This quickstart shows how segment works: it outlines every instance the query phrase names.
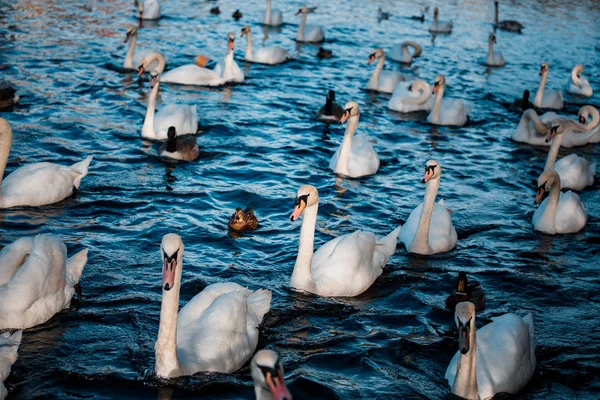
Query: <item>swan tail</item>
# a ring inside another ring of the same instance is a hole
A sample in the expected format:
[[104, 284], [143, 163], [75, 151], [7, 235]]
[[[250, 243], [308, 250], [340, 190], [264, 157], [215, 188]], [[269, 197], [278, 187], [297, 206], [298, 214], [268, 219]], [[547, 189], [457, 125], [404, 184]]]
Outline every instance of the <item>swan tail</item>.
[[73, 286], [78, 283], [88, 259], [88, 249], [84, 249], [72, 257], [67, 260], [66, 270], [66, 274], [69, 285]]
[[453, 212], [452, 209], [449, 208], [446, 203], [444, 199], [440, 199], [438, 203], [439, 204], [445, 207], [450, 214], [454, 213]]
[[383, 246], [385, 249], [384, 253], [388, 259], [395, 253], [396, 247], [398, 239], [402, 226], [403, 225], [399, 225], [399, 226], [386, 236], [379, 239], [376, 246]]
[[531, 362], [535, 365], [535, 359], [536, 361], [535, 354], [536, 345], [535, 340], [535, 334], [533, 321], [533, 317], [532, 313], [528, 313], [523, 319], [526, 324], [527, 324], [529, 332], [530, 344], [530, 358]]
[[594, 160], [594, 162], [591, 162], [589, 166], [589, 172], [592, 177], [595, 177], [596, 173], [597, 164]]
[[18, 349], [22, 339], [22, 335], [23, 331], [21, 330], [15, 332], [11, 335], [7, 332], [1, 335], [0, 336], [0, 360], [4, 359], [8, 359], [10, 363], [9, 366], [16, 362]]
[[88, 156], [87, 158], [82, 161], [78, 163], [74, 164], [70, 167], [72, 171], [76, 172], [78, 175], [75, 179], [73, 185], [74, 186], [78, 189], [81, 181], [87, 174], [88, 172], [88, 168], [93, 158], [93, 156]]
[[247, 299], [248, 311], [256, 316], [258, 323], [262, 322], [264, 316], [270, 309], [270, 305], [272, 296], [272, 292], [269, 290], [261, 289], [256, 291], [249, 295]]

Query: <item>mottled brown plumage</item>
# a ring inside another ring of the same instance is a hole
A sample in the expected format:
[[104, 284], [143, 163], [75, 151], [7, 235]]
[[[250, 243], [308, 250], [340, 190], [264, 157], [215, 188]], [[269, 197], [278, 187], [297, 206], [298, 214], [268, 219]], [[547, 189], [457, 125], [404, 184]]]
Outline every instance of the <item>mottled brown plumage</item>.
[[242, 231], [255, 230], [258, 225], [258, 221], [256, 217], [252, 208], [247, 207], [245, 211], [238, 207], [231, 217], [229, 221], [228, 226], [231, 230], [238, 231]]

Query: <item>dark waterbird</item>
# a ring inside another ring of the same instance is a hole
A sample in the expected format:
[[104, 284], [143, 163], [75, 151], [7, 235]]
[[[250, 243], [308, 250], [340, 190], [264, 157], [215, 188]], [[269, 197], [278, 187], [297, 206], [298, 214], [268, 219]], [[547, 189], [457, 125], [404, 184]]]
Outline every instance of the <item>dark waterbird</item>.
[[344, 111], [340, 105], [335, 102], [335, 93], [333, 90], [329, 90], [326, 99], [326, 103], [317, 113], [317, 118], [323, 120], [336, 121], [336, 122], [340, 120]]
[[461, 271], [458, 277], [456, 290], [446, 298], [446, 308], [450, 310], [454, 311], [458, 303], [468, 301], [474, 304], [476, 311], [482, 311], [485, 307], [485, 295], [482, 287], [478, 281], [469, 281], [465, 272]]

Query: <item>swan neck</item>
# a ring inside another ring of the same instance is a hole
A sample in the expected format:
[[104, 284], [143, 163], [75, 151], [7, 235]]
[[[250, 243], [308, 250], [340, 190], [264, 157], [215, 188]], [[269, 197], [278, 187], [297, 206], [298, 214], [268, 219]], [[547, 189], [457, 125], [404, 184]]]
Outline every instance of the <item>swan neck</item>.
[[493, 61], [494, 55], [493, 41], [491, 40], [489, 40], [489, 45], [488, 60], [489, 60]]
[[534, 100], [534, 105], [538, 106], [536, 107], [541, 107], [542, 105], [543, 96], [548, 74], [546, 71], [542, 76], [540, 82], [539, 87]]
[[349, 118], [343, 139], [340, 150], [337, 163], [335, 169], [335, 174], [349, 175], [348, 165], [349, 161], [352, 144], [352, 140], [358, 125], [359, 115], [356, 115]]
[[558, 135], [556, 135], [552, 141], [548, 154], [545, 166], [545, 169], [554, 169], [555, 164], [561, 144], [563, 137], [562, 133]]
[[125, 64], [125, 67], [134, 69], [137, 66], [133, 66], [133, 57], [137, 40], [137, 33], [136, 33], [131, 36], [131, 38], [129, 42], [129, 47], [127, 51], [124, 64]]
[[379, 59], [378, 63], [372, 75], [368, 84], [368, 87], [372, 88], [376, 90], [379, 86], [379, 79], [384, 65], [385, 59], [385, 55], [384, 55], [379, 58]]
[[459, 353], [459, 357], [457, 365], [457, 372], [455, 376], [455, 380], [452, 387], [452, 393], [462, 398], [478, 400], [478, 388], [476, 374], [476, 361], [477, 347], [476, 336], [475, 315], [472, 316], [471, 327], [469, 335], [469, 351], [465, 354]]
[[2, 182], [8, 159], [12, 142], [12, 131], [10, 127], [7, 122], [6, 122], [0, 131], [0, 200], [2, 197]]
[[541, 120], [537, 114], [534, 110], [528, 110], [525, 112], [527, 116], [525, 116], [528, 121], [528, 125], [530, 120], [533, 124], [535, 128], [535, 129], [538, 134], [544, 135], [548, 134], [549, 129], [548, 128]]
[[267, 5], [265, 17], [264, 24], [266, 25], [270, 25], [271, 17], [271, 0], [267, 0]]
[[303, 13], [297, 36], [297, 40], [301, 42], [304, 38], [304, 30], [307, 19], [307, 13]]
[[155, 131], [154, 122], [156, 102], [159, 85], [158, 81], [152, 89], [151, 89], [147, 108], [143, 126], [142, 129], [144, 136], [148, 136], [155, 137], [157, 136]]
[[256, 400], [274, 400], [274, 398], [270, 392], [270, 391], [260, 386], [255, 384], [255, 392]]
[[252, 60], [253, 59], [252, 42], [252, 34], [253, 33], [249, 32], [247, 34], [246, 32], [247, 42], [247, 46], [245, 58], [248, 60]]
[[442, 86], [438, 86], [438, 89], [436, 93], [435, 101], [433, 109], [432, 108], [431, 114], [435, 119], [439, 120], [440, 116], [442, 101], [442, 100], [444, 93], [445, 88], [443, 84]]
[[177, 270], [174, 285], [172, 289], [168, 291], [163, 289], [158, 337], [156, 342], [155, 353], [156, 362], [155, 367], [156, 374], [160, 377], [174, 377], [180, 375], [180, 367], [177, 355], [177, 325], [181, 277], [181, 269], [182, 265], [181, 261], [177, 265]]
[[412, 57], [413, 56], [409, 53], [408, 48], [409, 44], [405, 43], [403, 43], [401, 47], [402, 57], [402, 58], [407, 59], [411, 59]]
[[573, 82], [576, 86], [580, 87], [582, 86], [580, 78], [577, 76], [577, 72], [576, 69], [573, 69], [571, 73], [571, 78]]
[[428, 254], [430, 251], [430, 247], [428, 241], [432, 215], [435, 204], [436, 197], [440, 183], [440, 178], [432, 179], [427, 182], [423, 206], [422, 208], [418, 226], [410, 250], [416, 252], [423, 254]]
[[551, 220], [554, 226], [554, 223], [556, 216], [557, 209], [561, 194], [560, 185], [560, 178], [556, 174], [556, 179], [554, 183], [550, 188], [550, 192], [544, 212], [543, 219], [547, 218]]
[[228, 78], [232, 76], [233, 74], [233, 70], [234, 56], [233, 58], [234, 51], [230, 49], [225, 57], [225, 64], [222, 78]]
[[314, 249], [314, 235], [316, 227], [316, 222], [318, 211], [318, 203], [306, 208], [303, 213], [298, 253], [295, 266], [292, 275], [290, 287], [311, 292], [314, 285], [311, 273], [311, 266]]

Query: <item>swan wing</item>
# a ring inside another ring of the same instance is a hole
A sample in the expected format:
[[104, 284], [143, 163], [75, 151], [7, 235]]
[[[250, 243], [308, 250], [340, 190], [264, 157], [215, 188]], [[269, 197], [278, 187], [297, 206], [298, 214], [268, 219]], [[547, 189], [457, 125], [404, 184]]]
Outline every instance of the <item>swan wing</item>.
[[[380, 162], [377, 154], [373, 148], [369, 136], [365, 135], [358, 135], [353, 138], [350, 152], [350, 156], [348, 164], [348, 170], [351, 177], [360, 177], [375, 174], [379, 168]], [[339, 152], [335, 153], [339, 156]]]
[[584, 228], [587, 222], [588, 216], [585, 208], [578, 195], [572, 191], [568, 191], [561, 194], [557, 209], [555, 220], [555, 226], [558, 233], [573, 233], [578, 232]]
[[25, 237], [17, 240], [3, 248], [0, 252], [0, 286], [7, 284], [19, 267], [21, 267], [30, 255], [33, 247], [33, 238]]
[[176, 83], [181, 84], [207, 86], [218, 85], [222, 83], [222, 80], [220, 76], [216, 71], [198, 66], [194, 64], [188, 64], [173, 69], [162, 74], [160, 78], [161, 82]]
[[399, 72], [395, 71], [382, 71], [379, 78], [378, 87], [378, 91], [386, 93], [393, 93], [394, 90], [399, 83], [406, 80], [403, 74]]
[[[435, 203], [432, 214], [428, 239], [432, 253], [438, 253], [452, 250], [456, 246], [457, 240], [457, 234], [452, 222], [450, 213], [444, 202]], [[404, 243], [407, 249], [411, 246], [417, 230], [423, 206], [422, 202], [410, 214], [399, 235], [400, 241]]]
[[595, 163], [590, 164], [588, 160], [573, 153], [556, 161], [554, 168], [559, 175], [560, 176], [561, 188], [567, 188], [575, 190], [581, 190], [587, 186], [593, 184], [595, 173]]
[[292, 58], [291, 57], [287, 50], [279, 46], [273, 46], [269, 47], [264, 47], [259, 49], [254, 53], [252, 62], [255, 62], [272, 65], [282, 63]]
[[304, 41], [309, 42], [322, 42], [324, 39], [324, 32], [322, 27], [321, 26], [311, 25], [306, 25], [304, 31]]
[[465, 124], [469, 115], [471, 111], [471, 106], [459, 99], [443, 99], [440, 112], [440, 125], [450, 125], [461, 126]]
[[[190, 134], [195, 134], [197, 130], [197, 113], [196, 106], [180, 105], [171, 104], [164, 107], [156, 113], [154, 125], [155, 131], [159, 137], [167, 137], [169, 127], [174, 126], [176, 129], [177, 135]], [[194, 116], [195, 118], [195, 125], [194, 122]]]

